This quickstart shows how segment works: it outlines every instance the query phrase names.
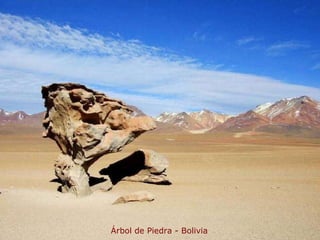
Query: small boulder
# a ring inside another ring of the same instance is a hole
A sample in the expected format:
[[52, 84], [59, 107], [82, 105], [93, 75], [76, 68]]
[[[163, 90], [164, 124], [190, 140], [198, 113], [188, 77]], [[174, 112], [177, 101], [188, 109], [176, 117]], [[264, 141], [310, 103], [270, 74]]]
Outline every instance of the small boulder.
[[139, 191], [125, 195], [122, 196], [115, 200], [113, 203], [114, 204], [126, 203], [131, 202], [140, 202], [153, 201], [155, 198], [155, 196], [151, 193], [147, 191]]

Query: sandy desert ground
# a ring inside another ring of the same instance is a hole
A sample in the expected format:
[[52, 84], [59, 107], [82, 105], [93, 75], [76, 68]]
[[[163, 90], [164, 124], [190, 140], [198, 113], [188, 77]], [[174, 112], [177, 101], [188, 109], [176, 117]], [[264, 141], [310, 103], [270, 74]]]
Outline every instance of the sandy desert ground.
[[[249, 240], [254, 239], [265, 240], [320, 240], [320, 139], [298, 139], [282, 137], [253, 135], [243, 136], [221, 135], [161, 134], [149, 133], [141, 136], [134, 142], [126, 147], [123, 152], [105, 156], [90, 169], [91, 175], [99, 177], [98, 171], [112, 162], [122, 158], [138, 148], [150, 148], [166, 155], [170, 161], [169, 176], [174, 185], [169, 186], [161, 186], [138, 183], [120, 182], [109, 192], [96, 191], [92, 196], [78, 199], [71, 195], [57, 192], [58, 184], [50, 181], [55, 178], [53, 171], [53, 163], [58, 153], [58, 149], [53, 141], [41, 138], [37, 133], [28, 135], [0, 135], [0, 239], [10, 240], [59, 239], [79, 240], [90, 239], [100, 240], [119, 239], [172, 239]], [[111, 205], [119, 195], [145, 189], [156, 195], [156, 200], [152, 202], [134, 203]], [[126, 229], [124, 234], [111, 233], [113, 229]], [[143, 229], [144, 233], [137, 233], [137, 228]], [[184, 233], [184, 228], [193, 230], [188, 233]], [[165, 234], [161, 234], [162, 229], [167, 229]]]

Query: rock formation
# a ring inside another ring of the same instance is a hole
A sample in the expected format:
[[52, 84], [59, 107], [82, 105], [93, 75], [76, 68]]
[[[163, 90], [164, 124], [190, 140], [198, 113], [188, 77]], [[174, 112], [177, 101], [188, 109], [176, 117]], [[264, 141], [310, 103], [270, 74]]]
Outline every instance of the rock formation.
[[[42, 87], [42, 96], [45, 100], [46, 114], [42, 124], [46, 130], [42, 136], [51, 138], [56, 142], [60, 149], [61, 153], [55, 163], [55, 174], [63, 184], [62, 189], [64, 191], [72, 192], [79, 196], [87, 195], [91, 193], [88, 171], [89, 167], [102, 156], [109, 153], [121, 151], [124, 146], [132, 141], [141, 134], [146, 131], [154, 129], [156, 126], [152, 118], [145, 116], [134, 117], [132, 113], [133, 111], [121, 101], [109, 98], [105, 94], [97, 92], [88, 88], [83, 85], [70, 83], [64, 83], [62, 84], [53, 84]], [[162, 172], [166, 167], [167, 163], [163, 160], [157, 160], [156, 157], [143, 157], [143, 168], [148, 168], [150, 173], [161, 178]], [[151, 151], [146, 151], [144, 155], [156, 155]], [[146, 181], [155, 181], [151, 179]]]

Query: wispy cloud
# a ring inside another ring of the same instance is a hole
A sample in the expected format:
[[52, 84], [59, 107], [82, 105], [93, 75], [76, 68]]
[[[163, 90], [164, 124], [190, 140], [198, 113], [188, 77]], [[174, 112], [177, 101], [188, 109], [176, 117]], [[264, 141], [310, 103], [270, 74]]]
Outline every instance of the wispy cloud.
[[268, 55], [275, 56], [282, 56], [287, 54], [288, 52], [297, 50], [310, 48], [310, 45], [306, 43], [292, 40], [293, 41], [288, 41], [280, 42], [276, 44], [274, 44], [268, 47], [267, 50], [266, 49]]
[[210, 40], [211, 40], [210, 30], [212, 23], [209, 21], [205, 22], [204, 22], [194, 31], [192, 35], [192, 39], [196, 41], [203, 42]]
[[148, 46], [137, 40], [124, 40], [119, 36], [104, 36], [90, 33], [86, 30], [76, 29], [70, 26], [60, 26], [53, 23], [4, 14], [0, 14], [0, 106], [9, 110], [22, 109], [31, 112], [43, 111], [40, 93], [40, 86], [55, 82], [63, 82], [70, 81], [82, 83], [104, 92], [112, 97], [120, 98], [130, 104], [136, 105], [148, 114], [155, 115], [165, 111], [186, 111], [205, 108], [220, 112], [235, 113], [247, 110], [258, 104], [268, 101], [276, 100], [283, 97], [289, 97], [303, 95], [320, 98], [320, 90], [316, 88], [285, 83], [271, 78], [218, 70], [207, 70], [202, 64], [191, 58], [174, 55], [158, 47]]
[[114, 37], [103, 37], [102, 35], [86, 33], [88, 31], [72, 28], [68, 25], [60, 26], [40, 20], [26, 19], [17, 16], [2, 14], [0, 12], [0, 35], [2, 41], [7, 41], [13, 44], [28, 47], [34, 49], [42, 49], [64, 51], [79, 52], [89, 54], [100, 54], [112, 56], [116, 56], [122, 58], [128, 58], [149, 55], [159, 51], [157, 48], [144, 45], [137, 40], [125, 41], [121, 41], [120, 35], [110, 34]]
[[244, 37], [237, 40], [236, 43], [240, 46], [247, 45], [251, 43], [255, 43], [260, 41], [263, 39], [261, 38], [254, 37], [252, 36], [247, 36], [249, 37]]
[[317, 63], [310, 69], [315, 70], [320, 70], [320, 62], [318, 63]]
[[202, 32], [195, 31], [192, 36], [194, 40], [199, 41], [206, 41], [208, 38], [207, 34]]

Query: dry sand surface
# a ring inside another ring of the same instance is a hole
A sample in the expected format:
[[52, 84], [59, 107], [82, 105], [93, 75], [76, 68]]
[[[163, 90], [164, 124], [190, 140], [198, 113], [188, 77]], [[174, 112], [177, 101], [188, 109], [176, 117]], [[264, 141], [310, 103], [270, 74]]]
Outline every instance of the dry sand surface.
[[[58, 153], [58, 149], [53, 141], [39, 138], [40, 134], [14, 135], [0, 135], [0, 240], [64, 239], [73, 240], [91, 239], [98, 240], [121, 239], [173, 239], [248, 240], [252, 239], [281, 240], [320, 240], [320, 140], [291, 139], [268, 136], [246, 136], [242, 137], [180, 134], [170, 135], [148, 133], [140, 137], [133, 143], [127, 146], [123, 152], [105, 156], [90, 169], [91, 175], [99, 177], [98, 171], [112, 162], [125, 156], [139, 148], [150, 148], [166, 155], [170, 161], [169, 176], [173, 183], [170, 187], [127, 182], [120, 182], [109, 192], [96, 192], [88, 197], [77, 199], [71, 195], [57, 192], [58, 184], [50, 181], [55, 178], [53, 171], [53, 163]], [[146, 189], [156, 195], [156, 200], [152, 202], [134, 203], [111, 205], [119, 195]], [[131, 229], [132, 233], [124, 234], [111, 233], [113, 228]], [[172, 230], [172, 234], [155, 232], [164, 228]], [[193, 233], [183, 234], [183, 228], [193, 228]], [[143, 235], [135, 232], [137, 228], [144, 229]], [[153, 232], [147, 232], [148, 228], [153, 228]], [[203, 233], [196, 233], [196, 229]]]

